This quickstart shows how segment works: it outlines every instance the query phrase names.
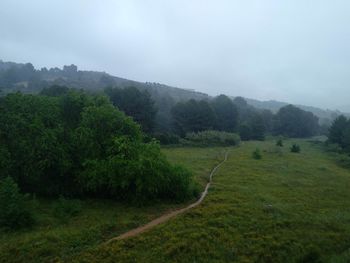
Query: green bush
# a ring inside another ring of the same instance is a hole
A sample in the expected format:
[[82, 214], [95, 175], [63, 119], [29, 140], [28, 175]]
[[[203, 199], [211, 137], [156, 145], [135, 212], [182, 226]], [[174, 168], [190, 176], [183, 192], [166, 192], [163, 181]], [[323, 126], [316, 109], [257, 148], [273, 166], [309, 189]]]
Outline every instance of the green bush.
[[198, 184], [195, 184], [192, 179], [192, 175], [188, 170], [181, 166], [173, 166], [171, 169], [169, 185], [168, 186], [168, 190], [164, 194], [172, 196], [175, 200], [179, 201], [183, 201], [194, 197], [198, 197], [200, 193], [200, 190]]
[[295, 144], [294, 143], [290, 149], [291, 152], [296, 153], [300, 153], [301, 150], [299, 145]]
[[91, 160], [85, 163], [85, 170], [80, 176], [80, 181], [86, 191], [99, 195], [109, 196], [118, 199], [127, 199], [138, 202], [160, 198], [164, 199], [177, 200], [193, 197], [195, 193], [191, 191], [193, 184], [192, 175], [187, 169], [172, 166], [161, 152], [159, 144], [155, 141], [147, 144], [133, 141], [126, 137], [115, 138], [114, 145], [110, 150], [113, 154], [106, 160]]
[[10, 177], [6, 177], [0, 181], [0, 227], [15, 229], [23, 227], [28, 227], [34, 224], [34, 219], [33, 214], [28, 203], [25, 199], [25, 196], [20, 193], [17, 185], [14, 180]]
[[79, 214], [82, 208], [81, 206], [81, 202], [78, 200], [70, 200], [66, 199], [62, 196], [60, 196], [58, 200], [55, 203], [53, 208], [53, 212], [56, 217], [61, 221], [65, 221], [71, 217], [75, 216]]
[[207, 146], [234, 146], [239, 144], [240, 142], [240, 138], [238, 134], [219, 131], [207, 130], [208, 131], [204, 131], [196, 133], [190, 133], [186, 134], [185, 139], [186, 140], [188, 141], [190, 145]]
[[258, 160], [262, 159], [262, 155], [261, 154], [260, 149], [256, 148], [253, 152], [252, 155], [253, 158], [257, 160]]
[[282, 139], [278, 139], [276, 142], [276, 146], [283, 147], [283, 143]]

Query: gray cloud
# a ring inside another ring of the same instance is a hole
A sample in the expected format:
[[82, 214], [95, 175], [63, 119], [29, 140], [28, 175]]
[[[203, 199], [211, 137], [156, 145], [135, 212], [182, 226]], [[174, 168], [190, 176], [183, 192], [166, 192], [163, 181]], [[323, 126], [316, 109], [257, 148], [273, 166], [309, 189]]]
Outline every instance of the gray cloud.
[[1, 0], [0, 5], [0, 58], [4, 60], [23, 62], [32, 62], [36, 67], [49, 66], [59, 66], [70, 63], [77, 64], [80, 68], [105, 71], [118, 76], [143, 81], [154, 81], [184, 88], [194, 89], [214, 95], [221, 93], [243, 96], [260, 99], [273, 99], [328, 108], [338, 108], [343, 105], [349, 105], [350, 57], [350, 18], [348, 14], [350, 2], [345, 0], [304, 0], [282, 1], [276, 0], [218, 1], [180, 0], [174, 1], [149, 0], [141, 1], [53, 0], [49, 1], [41, 0]]

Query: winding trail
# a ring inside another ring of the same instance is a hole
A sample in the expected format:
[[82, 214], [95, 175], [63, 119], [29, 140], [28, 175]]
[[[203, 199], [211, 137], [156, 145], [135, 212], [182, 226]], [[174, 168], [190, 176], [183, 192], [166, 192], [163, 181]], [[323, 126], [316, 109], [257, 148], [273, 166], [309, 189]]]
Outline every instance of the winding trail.
[[135, 236], [144, 232], [158, 225], [167, 221], [173, 217], [174, 217], [187, 211], [197, 206], [202, 203], [202, 202], [208, 193], [208, 190], [211, 184], [213, 175], [215, 174], [218, 169], [223, 163], [227, 161], [228, 155], [228, 151], [226, 151], [225, 156], [223, 161], [222, 161], [217, 165], [213, 168], [209, 176], [209, 181], [206, 186], [199, 199], [195, 202], [181, 209], [175, 210], [161, 216], [144, 225], [131, 230], [109, 240], [104, 243], [108, 244], [114, 241], [124, 239]]

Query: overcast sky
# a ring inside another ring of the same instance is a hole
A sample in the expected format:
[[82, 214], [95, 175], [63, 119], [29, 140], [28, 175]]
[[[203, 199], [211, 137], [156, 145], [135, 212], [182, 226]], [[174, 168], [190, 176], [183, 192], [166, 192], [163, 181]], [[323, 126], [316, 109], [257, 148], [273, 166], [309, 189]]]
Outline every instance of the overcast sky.
[[237, 95], [264, 100], [272, 99], [333, 109], [337, 108], [350, 111], [350, 0], [344, 0], [229, 0], [225, 1], [215, 0], [210, 1], [200, 0], [141, 0], [137, 1], [99, 0], [0, 0], [0, 59], [6, 61], [31, 62], [36, 68], [62, 66], [66, 64], [76, 64], [81, 69], [104, 71], [117, 76], [142, 81], [158, 82], [183, 88], [193, 89], [215, 95], [222, 93], [233, 96]]

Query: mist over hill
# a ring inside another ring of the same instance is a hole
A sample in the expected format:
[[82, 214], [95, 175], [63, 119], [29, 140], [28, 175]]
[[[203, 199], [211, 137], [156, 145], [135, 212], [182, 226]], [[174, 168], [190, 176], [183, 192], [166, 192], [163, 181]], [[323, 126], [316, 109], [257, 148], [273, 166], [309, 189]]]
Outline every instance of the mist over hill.
[[164, 95], [171, 96], [175, 101], [191, 99], [206, 99], [210, 98], [207, 94], [190, 90], [182, 89], [152, 82], [139, 82], [114, 76], [104, 72], [78, 70], [76, 65], [65, 66], [61, 69], [56, 67], [48, 69], [44, 67], [37, 71], [31, 63], [22, 64], [24, 63], [5, 62], [0, 59], [0, 89], [5, 93], [16, 91], [20, 91], [24, 93], [28, 93], [37, 92], [46, 87], [56, 85], [66, 86], [71, 88], [84, 89], [92, 91], [97, 91], [109, 86], [115, 86], [122, 87], [133, 86], [142, 89], [147, 89], [151, 95], [156, 94], [160, 96]]
[[[31, 63], [25, 63], [5, 62], [0, 59], [0, 89], [3, 94], [16, 91], [20, 91], [24, 93], [36, 93], [45, 88], [54, 85], [66, 86], [72, 88], [83, 89], [91, 91], [99, 91], [108, 86], [113, 86], [124, 87], [133, 86], [141, 90], [146, 90], [157, 100], [162, 99], [156, 103], [173, 104], [179, 101], [183, 101], [191, 99], [200, 100], [208, 100], [213, 98], [207, 94], [193, 90], [178, 88], [158, 83], [148, 82], [140, 82], [119, 77], [113, 76], [105, 72], [79, 70], [77, 66], [73, 65], [65, 66], [61, 69], [57, 67], [47, 69], [46, 67], [39, 69], [35, 69]], [[295, 105], [304, 110], [309, 111], [319, 117], [321, 123], [329, 122], [342, 113], [338, 110], [321, 109], [316, 107], [301, 105]], [[290, 103], [272, 100], [266, 101], [261, 101], [249, 98], [245, 98], [248, 104], [258, 109], [268, 109], [275, 113], [281, 108]]]
[[[296, 106], [302, 109], [303, 110], [311, 112], [315, 115], [320, 118], [320, 124], [324, 124], [322, 123], [328, 124], [329, 121], [334, 119], [338, 116], [342, 114], [349, 116], [350, 115], [349, 113], [345, 113], [338, 110], [323, 109], [311, 106], [301, 105], [298, 104], [294, 106]], [[278, 112], [279, 109], [291, 103], [277, 101], [273, 100], [263, 101], [258, 100], [249, 98], [245, 98], [245, 99], [249, 105], [256, 107], [254, 108], [262, 109], [266, 109], [270, 110], [274, 113]]]

